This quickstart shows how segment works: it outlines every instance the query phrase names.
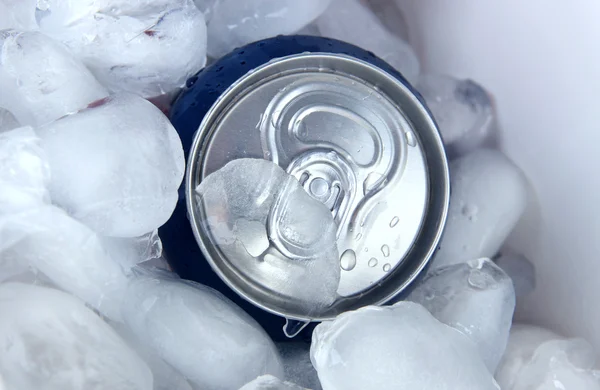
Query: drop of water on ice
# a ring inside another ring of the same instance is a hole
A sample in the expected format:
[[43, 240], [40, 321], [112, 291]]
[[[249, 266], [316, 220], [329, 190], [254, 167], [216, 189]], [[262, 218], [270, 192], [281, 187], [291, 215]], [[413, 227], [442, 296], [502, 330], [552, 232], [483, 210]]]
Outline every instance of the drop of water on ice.
[[374, 267], [378, 264], [378, 260], [375, 258], [371, 258], [368, 263], [369, 268], [370, 267]]
[[389, 225], [391, 228], [395, 227], [398, 223], [399, 221], [399, 217], [395, 216], [391, 221]]
[[383, 271], [385, 272], [389, 272], [391, 269], [391, 265], [388, 263], [386, 263], [383, 267]]
[[384, 257], [389, 257], [390, 253], [390, 251], [389, 246], [384, 244], [381, 248], [382, 253]]

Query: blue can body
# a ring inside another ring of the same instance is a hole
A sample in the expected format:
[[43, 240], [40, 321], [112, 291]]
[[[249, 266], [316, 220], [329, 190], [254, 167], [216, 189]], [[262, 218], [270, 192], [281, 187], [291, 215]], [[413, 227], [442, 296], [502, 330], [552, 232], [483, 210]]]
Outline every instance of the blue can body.
[[[204, 117], [222, 93], [237, 80], [250, 71], [275, 59], [305, 52], [345, 54], [370, 63], [396, 77], [404, 84], [408, 84], [400, 73], [385, 62], [369, 52], [344, 42], [326, 38], [307, 36], [279, 36], [250, 44], [235, 50], [204, 69], [188, 80], [186, 87], [174, 103], [169, 117], [181, 138], [187, 162], [194, 136]], [[182, 278], [192, 280], [211, 287], [221, 292], [255, 318], [275, 341], [283, 341], [287, 339], [281, 330], [286, 320], [262, 310], [238, 296], [214, 273], [197, 244], [187, 216], [184, 186], [179, 191], [179, 200], [175, 211], [170, 219], [160, 230], [160, 236], [163, 242], [164, 252], [171, 266]], [[314, 326], [308, 326], [298, 337], [309, 340]]]

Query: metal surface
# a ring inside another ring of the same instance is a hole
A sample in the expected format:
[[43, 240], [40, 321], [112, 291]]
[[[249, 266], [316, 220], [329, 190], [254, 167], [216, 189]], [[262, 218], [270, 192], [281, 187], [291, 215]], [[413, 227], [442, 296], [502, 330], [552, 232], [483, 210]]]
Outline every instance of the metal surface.
[[[446, 217], [449, 193], [448, 169], [440, 136], [427, 110], [409, 88], [392, 76], [365, 62], [344, 55], [304, 53], [275, 60], [249, 73], [231, 86], [217, 101], [204, 119], [192, 145], [186, 181], [187, 203], [194, 234], [204, 254], [220, 277], [237, 293], [266, 310], [290, 318], [305, 320], [328, 319], [344, 311], [370, 304], [380, 304], [394, 297], [408, 286], [424, 268], [437, 245]], [[341, 278], [336, 304], [317, 313], [308, 313], [302, 305], [254, 283], [228, 260], [202, 223], [202, 211], [195, 203], [194, 191], [203, 178], [236, 158], [261, 158], [272, 160], [297, 178], [309, 194], [329, 207], [338, 225], [338, 249], [340, 254]]]

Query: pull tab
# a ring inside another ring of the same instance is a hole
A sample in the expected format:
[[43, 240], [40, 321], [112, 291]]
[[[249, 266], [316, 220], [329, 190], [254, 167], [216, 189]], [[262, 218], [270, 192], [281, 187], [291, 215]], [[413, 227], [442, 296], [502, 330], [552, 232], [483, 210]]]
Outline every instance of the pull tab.
[[310, 322], [308, 321], [302, 321], [294, 320], [286, 318], [286, 322], [284, 326], [283, 325], [283, 330], [286, 337], [291, 338], [293, 338], [299, 334]]

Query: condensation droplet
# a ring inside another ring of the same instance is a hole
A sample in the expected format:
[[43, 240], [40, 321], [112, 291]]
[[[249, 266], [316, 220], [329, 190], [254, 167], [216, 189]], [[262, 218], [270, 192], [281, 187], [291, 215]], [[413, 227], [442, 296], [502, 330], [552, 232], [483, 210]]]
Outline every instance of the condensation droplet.
[[389, 272], [391, 269], [391, 265], [388, 263], [386, 263], [383, 267], [383, 271], [385, 272]]
[[369, 251], [368, 247], [365, 247], [364, 250], [364, 252], [368, 252]]
[[392, 228], [396, 226], [397, 225], [399, 221], [399, 217], [395, 216], [390, 222], [389, 226]]
[[384, 257], [389, 257], [390, 253], [390, 250], [388, 245], [384, 244], [381, 248], [382, 253]]
[[345, 251], [344, 251], [342, 255], [341, 254], [340, 262], [341, 268], [346, 271], [350, 271], [355, 268], [356, 264], [356, 255], [354, 251], [355, 250], [349, 249]]
[[370, 267], [374, 267], [378, 264], [378, 260], [375, 258], [371, 258], [368, 262], [368, 266]]
[[362, 234], [360, 233], [358, 233], [355, 238], [356, 241], [358, 241], [362, 238]]
[[363, 184], [363, 191], [364, 195], [366, 195], [380, 185], [382, 181], [383, 175], [379, 173], [375, 172], [371, 172], [364, 181]]
[[407, 131], [405, 134], [407, 142], [409, 146], [414, 147], [417, 145], [417, 141], [415, 136], [413, 132], [411, 131]]

